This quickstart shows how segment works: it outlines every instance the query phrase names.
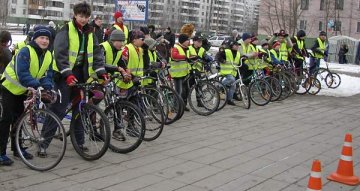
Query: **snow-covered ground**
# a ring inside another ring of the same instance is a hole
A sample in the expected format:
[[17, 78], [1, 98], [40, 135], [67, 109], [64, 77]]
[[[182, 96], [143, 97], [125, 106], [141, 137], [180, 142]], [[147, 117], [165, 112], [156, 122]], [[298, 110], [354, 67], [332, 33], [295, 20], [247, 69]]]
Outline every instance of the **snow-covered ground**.
[[[318, 95], [328, 96], [341, 97], [354, 96], [352, 95], [360, 94], [360, 78], [351, 76], [345, 74], [341, 74], [341, 72], [347, 73], [360, 74], [360, 67], [359, 65], [351, 64], [347, 64], [329, 63], [329, 69], [338, 71], [340, 74], [341, 79], [341, 83], [339, 87], [335, 89], [331, 89], [324, 86], [322, 88]], [[12, 35], [13, 43], [14, 44], [21, 41], [25, 40], [26, 36], [27, 35]], [[214, 56], [217, 51], [218, 51], [218, 47], [210, 47], [212, 48], [208, 51]], [[326, 66], [325, 62], [321, 62], [321, 67], [326, 67]]]

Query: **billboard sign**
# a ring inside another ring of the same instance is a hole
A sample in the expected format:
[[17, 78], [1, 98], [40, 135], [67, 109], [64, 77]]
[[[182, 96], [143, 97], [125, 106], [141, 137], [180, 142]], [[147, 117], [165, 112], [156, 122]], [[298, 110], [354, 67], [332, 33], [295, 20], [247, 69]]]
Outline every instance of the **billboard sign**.
[[117, 10], [122, 12], [124, 21], [140, 21], [144, 22], [147, 20], [148, 12], [148, 0], [115, 0], [116, 4], [116, 10]]

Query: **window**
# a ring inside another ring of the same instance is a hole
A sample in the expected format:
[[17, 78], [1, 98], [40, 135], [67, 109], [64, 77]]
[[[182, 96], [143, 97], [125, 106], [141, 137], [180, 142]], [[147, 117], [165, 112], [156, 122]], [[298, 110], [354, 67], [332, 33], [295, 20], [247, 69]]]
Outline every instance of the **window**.
[[17, 0], [12, 0], [13, 5], [14, 4], [17, 4]]
[[335, 0], [335, 9], [339, 10], [343, 10], [344, 4], [344, 0]]
[[26, 15], [26, 9], [23, 9], [23, 15]]
[[341, 21], [336, 21], [334, 24], [334, 31], [341, 31]]
[[360, 33], [360, 22], [357, 22], [357, 32]]
[[11, 8], [11, 12], [12, 14], [16, 14], [16, 9], [15, 8]]
[[306, 30], [306, 26], [307, 22], [306, 20], [300, 20], [300, 27], [298, 27], [302, 30]]
[[202, 12], [203, 17], [204, 16], [204, 12]]
[[323, 31], [323, 22], [321, 21], [319, 21], [319, 26], [318, 30], [321, 31]]
[[23, 4], [24, 3], [25, 6], [27, 4], [27, 0], [24, 0]]
[[320, 10], [324, 10], [325, 8], [325, 0], [321, 0], [320, 3]]
[[309, 6], [309, 0], [301, 0], [301, 10], [308, 10]]

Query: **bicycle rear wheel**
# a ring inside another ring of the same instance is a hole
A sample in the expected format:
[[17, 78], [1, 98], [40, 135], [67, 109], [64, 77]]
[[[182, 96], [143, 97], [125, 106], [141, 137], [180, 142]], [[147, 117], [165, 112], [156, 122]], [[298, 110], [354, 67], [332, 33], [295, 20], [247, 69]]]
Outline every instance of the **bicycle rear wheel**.
[[308, 74], [307, 70], [303, 69], [301, 75], [296, 77], [296, 86], [295, 91], [296, 89], [295, 93], [301, 95], [303, 95], [307, 93], [310, 88], [309, 80], [307, 80], [309, 77], [309, 72]]
[[220, 81], [216, 80], [210, 80], [209, 82], [214, 85], [218, 92], [220, 97], [218, 109], [217, 107], [217, 111], [221, 110], [222, 109], [226, 106], [227, 100], [227, 93], [228, 93], [227, 89]]
[[124, 140], [120, 140], [116, 137], [112, 136], [109, 147], [113, 152], [120, 153], [128, 153], [134, 150], [140, 146], [144, 137], [145, 133], [145, 120], [139, 108], [135, 105], [127, 101], [120, 100], [115, 103], [117, 105], [109, 105], [104, 111], [106, 115], [109, 120], [112, 131], [116, 128], [121, 132], [124, 137]]
[[178, 120], [183, 111], [183, 106], [181, 101], [182, 99], [176, 92], [175, 90], [167, 86], [160, 86], [160, 91], [162, 92], [163, 96], [163, 101], [167, 103], [168, 109], [167, 113], [164, 115], [166, 115], [166, 119], [165, 123], [166, 125], [171, 124]]
[[256, 79], [250, 84], [249, 89], [249, 94], [251, 99], [256, 105], [263, 106], [269, 103], [271, 99], [272, 95], [271, 87], [270, 86], [265, 80], [260, 79]]
[[[16, 126], [16, 149], [19, 154], [22, 161], [30, 168], [34, 170], [40, 171], [44, 171], [49, 170], [55, 167], [62, 159], [65, 153], [66, 147], [66, 143], [65, 130], [60, 120], [54, 113], [49, 110], [43, 109], [33, 110], [33, 111], [24, 113], [19, 119]], [[57, 125], [54, 125], [55, 129], [50, 129], [43, 125], [45, 120], [49, 120]], [[33, 154], [34, 158], [29, 160], [24, 157], [22, 152], [25, 148], [28, 153]], [[63, 140], [55, 139], [53, 138], [57, 136], [61, 136]]]
[[208, 82], [202, 81], [200, 81], [191, 88], [188, 96], [188, 100], [189, 104], [193, 111], [200, 115], [206, 116], [211, 114], [215, 112], [219, 106], [220, 100], [219, 92], [217, 90], [215, 86]]
[[269, 84], [271, 88], [272, 94], [271, 101], [276, 101], [280, 99], [282, 92], [282, 90], [279, 80], [273, 77], [269, 76], [267, 77], [265, 77], [265, 82], [266, 80]]
[[106, 152], [109, 146], [110, 140], [110, 128], [109, 121], [106, 116], [101, 109], [94, 105], [85, 103], [81, 105], [81, 109], [80, 113], [75, 116], [75, 120], [71, 122], [70, 134], [72, 143], [75, 150], [80, 156], [86, 160], [96, 160], [102, 157]]

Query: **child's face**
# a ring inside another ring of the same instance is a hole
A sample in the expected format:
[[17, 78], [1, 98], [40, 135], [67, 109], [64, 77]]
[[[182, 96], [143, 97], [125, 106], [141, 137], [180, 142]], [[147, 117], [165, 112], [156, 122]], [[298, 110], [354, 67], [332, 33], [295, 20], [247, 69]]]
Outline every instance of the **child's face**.
[[35, 43], [42, 49], [47, 49], [50, 41], [49, 42], [49, 38], [46, 36], [40, 36], [35, 39]]
[[119, 50], [123, 47], [124, 41], [113, 41], [113, 46], [114, 46], [116, 50]]
[[90, 16], [87, 16], [83, 14], [77, 14], [73, 17], [75, 17], [76, 22], [82, 26], [84, 26], [89, 22]]

